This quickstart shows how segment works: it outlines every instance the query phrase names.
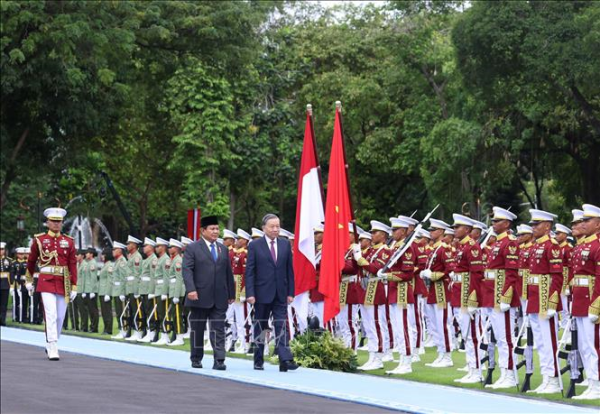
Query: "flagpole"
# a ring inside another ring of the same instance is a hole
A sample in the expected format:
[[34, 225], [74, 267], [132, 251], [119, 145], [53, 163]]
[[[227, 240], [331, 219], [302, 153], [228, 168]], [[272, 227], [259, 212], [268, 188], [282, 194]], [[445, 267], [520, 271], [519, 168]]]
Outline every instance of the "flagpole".
[[353, 231], [356, 243], [358, 243], [358, 234], [357, 230], [355, 217], [354, 213], [352, 193], [350, 190], [349, 177], [349, 168], [346, 155], [345, 146], [344, 132], [343, 128], [342, 107], [341, 101], [335, 101], [336, 109], [339, 113], [340, 129], [342, 140], [342, 149], [344, 157], [344, 163], [346, 171], [346, 184], [347, 188], [350, 207], [351, 221], [353, 225]]
[[307, 103], [306, 109], [309, 116], [309, 124], [313, 146], [314, 155], [317, 166], [318, 177], [321, 194], [321, 198], [323, 207], [323, 212], [325, 209], [325, 198], [321, 174], [321, 168], [317, 152], [316, 137], [314, 133], [313, 114], [312, 105]]

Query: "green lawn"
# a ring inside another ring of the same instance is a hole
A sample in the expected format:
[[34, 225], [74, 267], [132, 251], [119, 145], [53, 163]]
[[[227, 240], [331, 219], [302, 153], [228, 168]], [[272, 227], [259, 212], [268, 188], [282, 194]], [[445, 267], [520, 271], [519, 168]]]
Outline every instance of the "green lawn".
[[[469, 388], [497, 394], [516, 395], [526, 398], [548, 400], [575, 405], [585, 405], [600, 406], [600, 400], [578, 401], [563, 398], [560, 394], [548, 395], [522, 394], [516, 389], [495, 390], [482, 388], [480, 384], [463, 384], [453, 383], [454, 379], [460, 378], [466, 374], [456, 369], [465, 366], [465, 353], [453, 352], [454, 368], [431, 368], [424, 365], [433, 361], [436, 357], [435, 348], [426, 348], [426, 354], [421, 355], [421, 361], [413, 364], [413, 373], [406, 375], [387, 376], [385, 370], [390, 370], [396, 367], [398, 363], [392, 362], [385, 363], [385, 368], [367, 373], [360, 372], [355, 375], [369, 375], [386, 376], [392, 378], [400, 378], [414, 381], [444, 385], [455, 387]], [[100, 334], [77, 332], [66, 330], [63, 334], [106, 340], [111, 340], [109, 336]], [[43, 331], [43, 325], [18, 324], [8, 319], [8, 326]], [[532, 390], [541, 383], [541, 376], [536, 372], [531, 379]], [[368, 358], [368, 353], [364, 351], [358, 351], [358, 362], [361, 366]], [[168, 349], [175, 349], [189, 351], [189, 340], [184, 346], [161, 346]], [[228, 357], [235, 358], [252, 359], [252, 356], [228, 353]], [[565, 387], [569, 384], [568, 373], [563, 376]], [[494, 380], [498, 378], [501, 372], [497, 368], [494, 372]], [[577, 386], [577, 394], [581, 394], [586, 387]], [[100, 317], [99, 326], [99, 331], [103, 332], [103, 322]], [[154, 345], [129, 342], [141, 346], [156, 346]], [[535, 363], [538, 367], [537, 353], [535, 354]], [[116, 333], [117, 326], [115, 318], [114, 328]], [[520, 373], [521, 379], [524, 374], [523, 369]]]

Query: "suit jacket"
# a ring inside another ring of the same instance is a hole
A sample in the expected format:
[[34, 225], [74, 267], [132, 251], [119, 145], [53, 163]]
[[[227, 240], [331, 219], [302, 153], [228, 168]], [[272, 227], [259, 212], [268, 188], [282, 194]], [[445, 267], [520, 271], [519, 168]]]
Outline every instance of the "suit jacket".
[[[235, 287], [228, 249], [223, 245], [217, 242], [218, 252], [218, 260], [215, 262], [204, 240], [202, 239], [188, 245], [184, 253], [182, 273], [186, 290], [185, 306], [204, 308], [210, 308], [215, 307], [221, 309], [227, 309], [229, 299], [235, 299]], [[194, 301], [187, 298], [187, 292], [197, 291], [199, 299]]]
[[248, 254], [246, 264], [246, 272], [245, 276], [246, 288], [246, 297], [254, 297], [258, 303], [271, 303], [275, 301], [280, 302], [287, 303], [287, 296], [294, 296], [295, 291], [292, 254], [289, 241], [280, 239], [277, 240], [277, 263], [274, 263], [266, 239], [262, 237], [251, 242], [248, 246]]

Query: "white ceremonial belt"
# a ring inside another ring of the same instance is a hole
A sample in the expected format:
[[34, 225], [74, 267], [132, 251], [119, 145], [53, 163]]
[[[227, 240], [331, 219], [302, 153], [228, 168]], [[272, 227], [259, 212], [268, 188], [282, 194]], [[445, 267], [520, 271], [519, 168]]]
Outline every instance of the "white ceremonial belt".
[[356, 275], [352, 275], [350, 276], [343, 276], [342, 278], [342, 282], [356, 282], [358, 279]]
[[26, 276], [21, 276], [20, 279], [21, 281], [25, 281], [26, 280]]
[[45, 266], [41, 268], [40, 269], [40, 273], [59, 275], [65, 274], [64, 273], [64, 269], [66, 269], [62, 266]]
[[463, 275], [461, 274], [457, 274], [455, 273], [452, 277], [452, 281], [458, 283], [462, 283]]
[[163, 284], [164, 282], [164, 280], [163, 279], [160, 279], [156, 280], [156, 283], [159, 284]]
[[176, 283], [177, 279], [175, 278], [171, 278], [170, 281], [171, 284]]
[[128, 281], [134, 281], [135, 279], [135, 277], [134, 276], [130, 276], [125, 279]]
[[484, 278], [488, 280], [495, 280], [496, 278], [497, 270], [486, 270], [484, 273]]
[[529, 284], [530, 284], [534, 285], [539, 284], [540, 278], [537, 276], [529, 276], [527, 282]]
[[121, 284], [121, 282], [114, 282], [115, 287], [116, 286], [120, 286]]
[[141, 280], [144, 281], [150, 281], [151, 278], [149, 277], [141, 277]]
[[590, 286], [590, 280], [591, 276], [585, 275], [575, 275], [572, 281], [573, 286], [578, 286], [585, 287]]

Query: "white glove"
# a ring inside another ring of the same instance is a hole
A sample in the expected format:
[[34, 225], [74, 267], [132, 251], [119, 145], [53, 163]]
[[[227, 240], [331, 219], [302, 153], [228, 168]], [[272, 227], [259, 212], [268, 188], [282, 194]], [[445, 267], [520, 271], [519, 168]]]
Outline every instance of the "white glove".
[[547, 312], [547, 319], [549, 319], [553, 318], [556, 314], [557, 313], [556, 310], [552, 309], [548, 309]]
[[455, 274], [454, 270], [453, 272], [452, 270], [449, 274], [449, 276], [452, 280], [454, 278]]
[[75, 300], [77, 296], [77, 292], [75, 291], [71, 291], [70, 296], [70, 300], [73, 301]]
[[11, 287], [9, 290], [11, 296], [14, 296], [15, 290], [14, 292], [14, 288]]
[[172, 301], [174, 304], [178, 304], [179, 302], [179, 298], [176, 297], [172, 299]]
[[354, 244], [352, 248], [353, 252], [353, 256], [354, 260], [358, 261], [362, 256], [362, 253], [359, 245], [358, 244]]
[[240, 302], [244, 303], [246, 301], [246, 297], [244, 296], [240, 296]]
[[431, 279], [432, 273], [430, 269], [426, 269], [420, 272], [420, 277], [423, 279]]
[[26, 283], [26, 285], [25, 286], [29, 293], [32, 294], [34, 290], [33, 284], [31, 283]]
[[110, 297], [109, 295], [104, 295], [104, 302], [109, 302], [111, 298]]
[[94, 293], [90, 293], [90, 299], [94, 299], [96, 296], [96, 294]]
[[153, 299], [157, 296], [155, 294], [148, 294], [148, 299]]
[[565, 296], [567, 296], [571, 295], [570, 289], [568, 288], [566, 288], [565, 291]]
[[163, 301], [167, 300], [168, 296], [166, 294], [162, 294], [164, 295], [161, 295], [161, 300]]
[[140, 297], [140, 295], [139, 294], [135, 294], [134, 297], [135, 299], [139, 299]]
[[590, 322], [595, 324], [598, 321], [599, 317], [598, 315], [588, 314], [588, 318], [590, 319]]
[[86, 293], [82, 293], [81, 297], [82, 295], [82, 298], [86, 298], [87, 296], [87, 294]]
[[502, 303], [500, 303], [500, 308], [501, 312], [505, 312], [509, 310], [510, 308], [510, 304]]
[[468, 310], [469, 315], [474, 316], [476, 313], [478, 308], [474, 307], [470, 307], [469, 305]]
[[126, 297], [124, 295], [120, 295], [119, 298], [122, 302], [124, 302]]

